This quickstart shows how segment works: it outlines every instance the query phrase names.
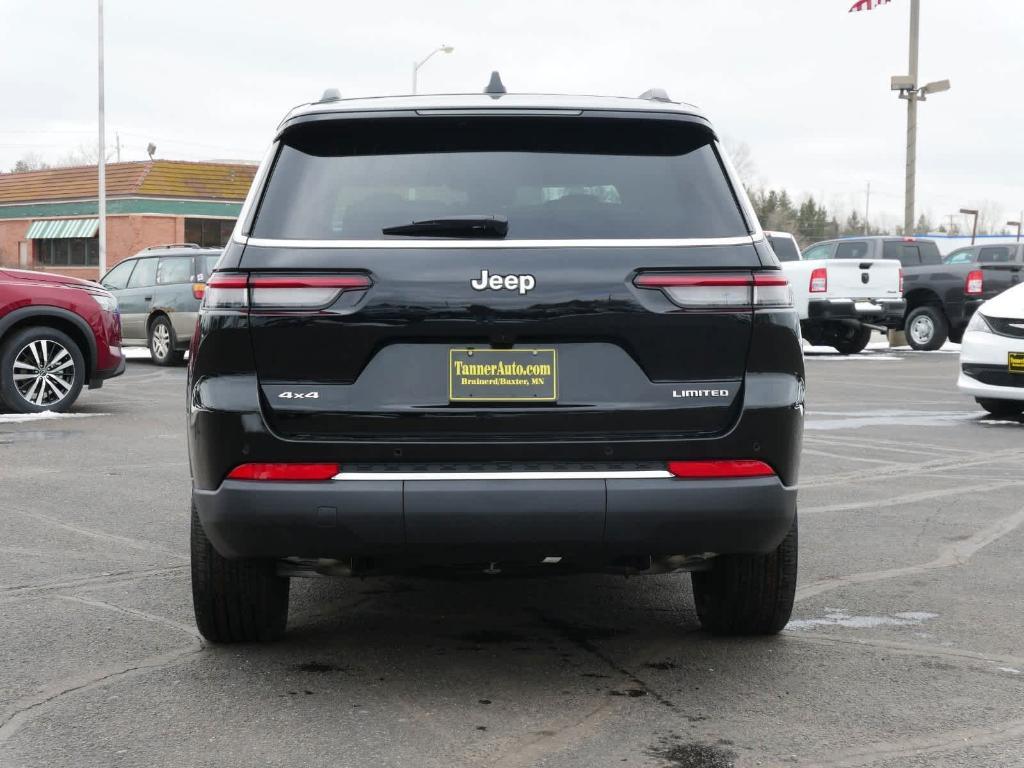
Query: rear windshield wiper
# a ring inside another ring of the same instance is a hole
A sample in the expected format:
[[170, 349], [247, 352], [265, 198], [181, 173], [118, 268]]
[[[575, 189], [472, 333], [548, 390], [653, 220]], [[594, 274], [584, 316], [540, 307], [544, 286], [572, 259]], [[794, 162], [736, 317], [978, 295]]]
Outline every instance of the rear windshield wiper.
[[382, 233], [386, 235], [421, 236], [439, 236], [475, 238], [504, 238], [508, 231], [508, 219], [503, 216], [479, 215], [462, 215], [460, 216], [442, 217], [415, 221], [405, 224], [382, 228]]

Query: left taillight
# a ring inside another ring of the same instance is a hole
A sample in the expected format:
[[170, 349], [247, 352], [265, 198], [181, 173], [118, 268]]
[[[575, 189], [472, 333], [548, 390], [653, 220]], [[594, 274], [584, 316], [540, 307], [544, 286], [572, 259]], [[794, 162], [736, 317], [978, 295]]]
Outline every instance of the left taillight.
[[229, 472], [226, 479], [258, 481], [276, 481], [299, 482], [322, 481], [330, 480], [340, 472], [340, 465], [335, 463], [248, 463], [237, 466]]
[[746, 309], [792, 306], [792, 295], [788, 280], [782, 274], [686, 274], [642, 273], [635, 278], [634, 283], [637, 287], [662, 290], [672, 302], [683, 308], [710, 310]]
[[983, 294], [984, 286], [984, 274], [982, 270], [971, 270], [966, 278], [964, 291], [966, 295], [979, 296]]
[[206, 285], [201, 282], [197, 282], [192, 284], [192, 290], [194, 298], [201, 301], [204, 297]]
[[[202, 308], [210, 310], [236, 310], [245, 309], [248, 305], [248, 280], [247, 275], [234, 273], [216, 273], [209, 278], [204, 288]], [[195, 293], [195, 285], [192, 292]]]
[[349, 275], [306, 275], [300, 276], [254, 275], [250, 276], [251, 306], [252, 310], [271, 309], [296, 310], [312, 310], [326, 307], [334, 303], [343, 292], [368, 289], [371, 284], [369, 277], [359, 274]]

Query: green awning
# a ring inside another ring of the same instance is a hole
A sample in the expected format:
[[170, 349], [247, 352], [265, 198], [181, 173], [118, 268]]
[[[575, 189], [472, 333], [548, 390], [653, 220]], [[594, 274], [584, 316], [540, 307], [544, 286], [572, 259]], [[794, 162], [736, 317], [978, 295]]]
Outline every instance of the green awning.
[[99, 224], [98, 219], [94, 218], [87, 218], [83, 219], [50, 219], [33, 221], [25, 238], [30, 239], [79, 238], [90, 238], [96, 236]]

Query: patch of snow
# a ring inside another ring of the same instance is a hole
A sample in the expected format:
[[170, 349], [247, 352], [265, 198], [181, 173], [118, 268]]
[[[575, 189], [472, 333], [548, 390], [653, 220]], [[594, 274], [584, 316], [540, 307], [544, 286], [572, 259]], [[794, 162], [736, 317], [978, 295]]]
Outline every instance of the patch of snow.
[[106, 413], [61, 413], [50, 411], [45, 411], [40, 413], [18, 414], [12, 414], [0, 413], [0, 424], [9, 423], [20, 423], [59, 419], [84, 418], [98, 416], [106, 416], [111, 415]]
[[966, 420], [978, 420], [979, 413], [975, 411], [925, 411], [903, 410], [878, 410], [858, 414], [852, 413], [848, 414], [848, 418], [809, 418], [804, 425], [805, 430], [829, 430], [852, 429], [874, 426], [883, 426], [888, 427], [900, 425], [909, 426], [953, 426]]
[[999, 671], [1017, 675], [1022, 674], [1021, 671], [1014, 668], [1008, 667], [998, 667], [997, 670]]
[[[151, 356], [148, 347], [122, 347], [122, 355], [128, 360], [150, 360]], [[185, 359], [189, 358], [187, 350], [185, 353]]]
[[903, 361], [904, 358], [890, 354], [868, 354], [863, 352], [855, 355], [844, 356], [836, 354], [831, 355], [825, 354], [820, 355], [816, 354], [809, 354], [806, 359], [816, 361], [841, 362], [852, 361], [850, 362], [863, 361]]
[[938, 614], [917, 611], [911, 612], [900, 612], [890, 616], [853, 616], [842, 610], [833, 610], [827, 612], [823, 617], [811, 619], [800, 619], [791, 621], [786, 628], [792, 630], [811, 630], [823, 626], [834, 626], [857, 629], [864, 629], [885, 626], [917, 626], [924, 622], [938, 617]]

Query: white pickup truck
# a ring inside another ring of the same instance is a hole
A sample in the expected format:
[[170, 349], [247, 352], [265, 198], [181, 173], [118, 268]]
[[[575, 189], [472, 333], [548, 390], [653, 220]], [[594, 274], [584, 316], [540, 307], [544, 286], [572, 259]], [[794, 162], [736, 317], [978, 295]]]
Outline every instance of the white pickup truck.
[[837, 240], [812, 246], [803, 255], [791, 234], [779, 232], [766, 232], [767, 237], [792, 287], [795, 305], [800, 317], [803, 337], [812, 345], [831, 346], [843, 354], [854, 354], [863, 350], [868, 344], [872, 330], [884, 331], [902, 329], [906, 304], [903, 295], [903, 278], [901, 264], [896, 260], [862, 258], [855, 249], [865, 247], [862, 242]]

